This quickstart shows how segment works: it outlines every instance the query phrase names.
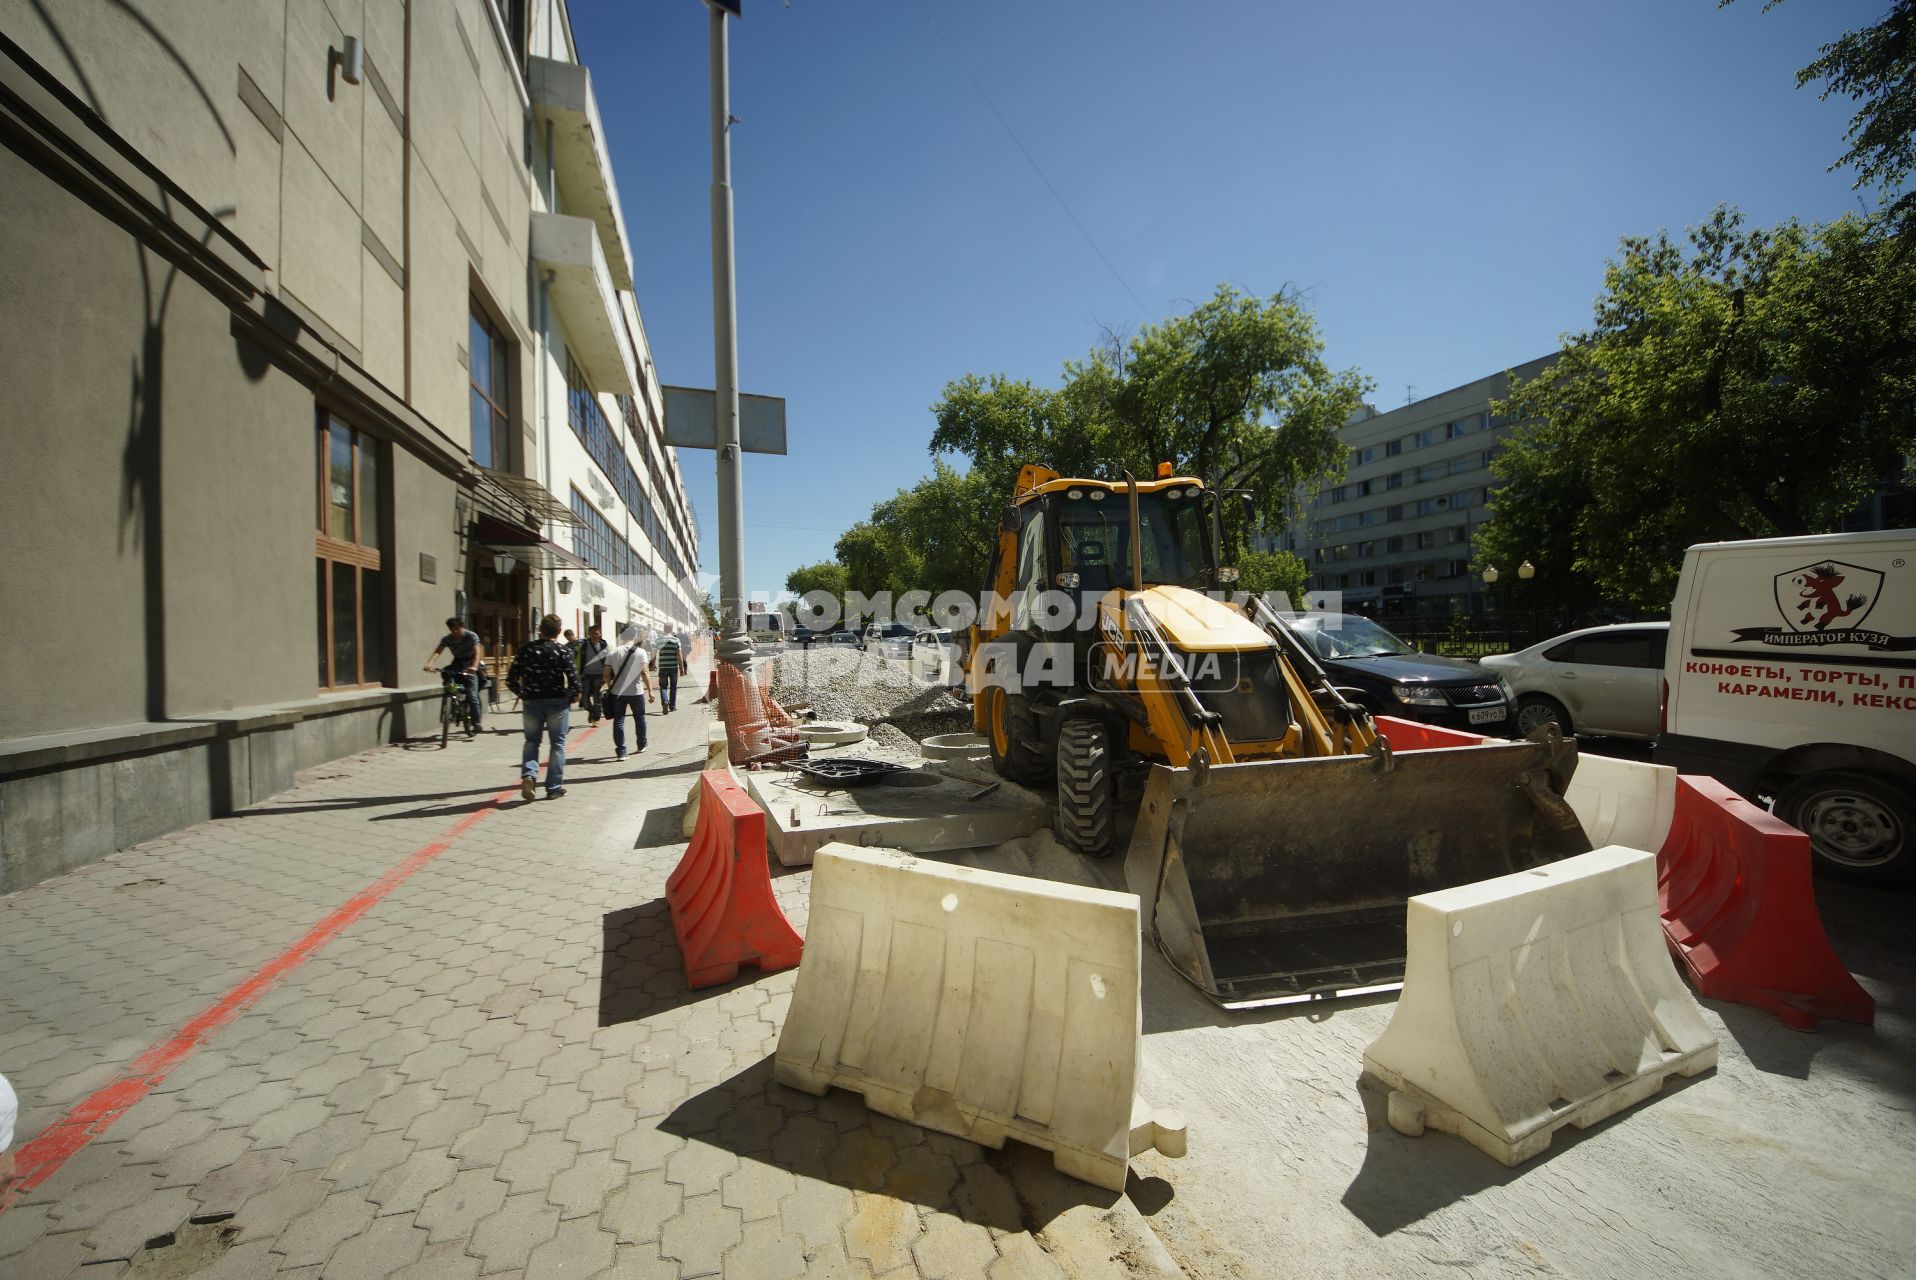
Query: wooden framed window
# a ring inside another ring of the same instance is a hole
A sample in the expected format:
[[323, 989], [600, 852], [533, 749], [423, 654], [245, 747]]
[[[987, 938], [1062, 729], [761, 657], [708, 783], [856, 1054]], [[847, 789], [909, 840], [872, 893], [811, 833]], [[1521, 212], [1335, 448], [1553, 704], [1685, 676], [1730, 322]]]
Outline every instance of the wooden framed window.
[[472, 456], [478, 465], [497, 470], [511, 470], [510, 415], [507, 411], [509, 365], [512, 347], [475, 302], [469, 303], [469, 387]]
[[318, 685], [322, 690], [382, 686], [390, 678], [387, 631], [389, 589], [382, 550], [385, 539], [383, 508], [384, 445], [322, 409], [317, 416], [316, 446], [317, 476], [316, 576]]

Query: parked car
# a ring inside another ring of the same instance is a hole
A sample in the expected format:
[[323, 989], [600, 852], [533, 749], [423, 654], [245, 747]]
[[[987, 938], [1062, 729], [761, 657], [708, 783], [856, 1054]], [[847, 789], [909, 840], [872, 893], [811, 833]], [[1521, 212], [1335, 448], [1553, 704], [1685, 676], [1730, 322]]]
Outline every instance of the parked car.
[[915, 633], [911, 640], [910, 661], [913, 677], [926, 683], [947, 686], [963, 682], [962, 650], [949, 629], [931, 628]]
[[863, 634], [863, 646], [866, 651], [884, 657], [905, 658], [909, 656], [911, 642], [915, 632], [913, 628], [903, 623], [874, 623], [867, 625]]
[[1916, 579], [1916, 529], [1704, 544], [1688, 548], [1672, 607], [1671, 637], [1664, 669], [1666, 716], [1654, 759], [1686, 772], [1707, 773], [1752, 799], [1770, 799], [1775, 813], [1810, 836], [1818, 870], [1877, 886], [1916, 882]]
[[1292, 625], [1320, 661], [1336, 685], [1343, 688], [1375, 714], [1385, 714], [1440, 726], [1491, 734], [1510, 732], [1515, 698], [1497, 674], [1469, 660], [1422, 653], [1374, 621], [1354, 614], [1310, 613], [1293, 620]]
[[1585, 628], [1557, 636], [1519, 652], [1484, 657], [1481, 663], [1505, 678], [1517, 696], [1515, 731], [1523, 736], [1551, 721], [1564, 733], [1652, 740], [1658, 732], [1660, 686], [1669, 632], [1668, 622], [1648, 622]]

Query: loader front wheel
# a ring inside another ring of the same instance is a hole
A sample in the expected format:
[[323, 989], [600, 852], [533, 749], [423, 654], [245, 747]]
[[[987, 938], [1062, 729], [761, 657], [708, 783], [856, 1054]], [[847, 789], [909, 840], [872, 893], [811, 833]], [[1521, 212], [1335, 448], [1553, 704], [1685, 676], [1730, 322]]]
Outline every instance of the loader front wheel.
[[1043, 786], [1052, 779], [1052, 759], [1043, 747], [1042, 733], [1035, 710], [1024, 695], [1010, 693], [1001, 686], [990, 686], [985, 690], [987, 739], [994, 768], [1003, 777], [1026, 786]]
[[1069, 848], [1094, 858], [1111, 854], [1114, 838], [1116, 800], [1114, 795], [1112, 759], [1108, 730], [1102, 721], [1081, 719], [1067, 721], [1060, 729], [1056, 761], [1058, 805], [1056, 831], [1061, 841]]

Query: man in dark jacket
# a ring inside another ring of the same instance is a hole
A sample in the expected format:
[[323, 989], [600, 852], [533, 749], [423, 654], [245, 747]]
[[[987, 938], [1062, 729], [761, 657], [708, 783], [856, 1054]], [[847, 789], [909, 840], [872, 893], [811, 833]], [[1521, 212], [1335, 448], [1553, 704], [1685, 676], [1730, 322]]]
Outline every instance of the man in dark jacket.
[[605, 659], [608, 647], [600, 626], [594, 625], [588, 629], [587, 638], [578, 648], [579, 664], [580, 704], [588, 716], [589, 724], [596, 724], [601, 717], [602, 701], [601, 695], [605, 681]]
[[539, 627], [541, 639], [519, 650], [507, 677], [507, 687], [521, 698], [525, 740], [522, 752], [521, 795], [527, 801], [534, 799], [541, 734], [550, 742], [545, 788], [549, 800], [564, 795], [563, 779], [569, 703], [578, 691], [578, 676], [572, 651], [558, 641], [562, 621], [555, 613], [543, 616]]

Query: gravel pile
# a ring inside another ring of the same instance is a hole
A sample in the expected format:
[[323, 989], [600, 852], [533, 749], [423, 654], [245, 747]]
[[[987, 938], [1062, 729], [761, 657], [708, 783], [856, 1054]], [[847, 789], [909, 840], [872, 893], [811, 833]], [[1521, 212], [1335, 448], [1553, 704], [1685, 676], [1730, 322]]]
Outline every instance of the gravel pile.
[[969, 730], [971, 709], [942, 688], [929, 688], [912, 680], [907, 664], [856, 650], [817, 648], [780, 653], [775, 659], [771, 694], [784, 707], [807, 705], [819, 719], [852, 720], [871, 726], [877, 739], [879, 727], [889, 725], [915, 742], [931, 735]]

